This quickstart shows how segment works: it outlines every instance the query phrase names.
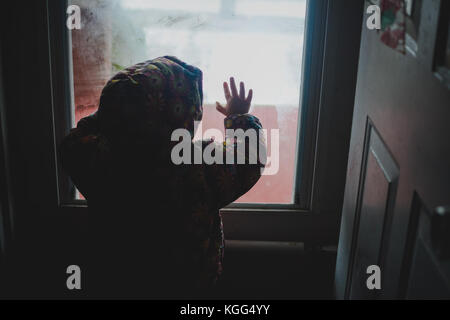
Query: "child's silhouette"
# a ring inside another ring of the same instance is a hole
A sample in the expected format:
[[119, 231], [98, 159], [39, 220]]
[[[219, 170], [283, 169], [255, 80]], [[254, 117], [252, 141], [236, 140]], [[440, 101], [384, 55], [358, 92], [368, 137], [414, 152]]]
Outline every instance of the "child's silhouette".
[[[259, 158], [257, 164], [174, 165], [171, 159], [171, 151], [176, 142], [171, 141], [172, 132], [179, 128], [186, 128], [194, 136], [194, 121], [201, 121], [203, 112], [202, 71], [173, 57], [163, 57], [135, 65], [119, 73], [108, 82], [102, 93], [98, 112], [81, 120], [64, 140], [60, 149], [63, 166], [77, 187], [87, 200], [90, 213], [90, 231], [86, 289], [102, 296], [137, 297], [176, 297], [181, 298], [212, 286], [222, 271], [222, 257], [224, 247], [222, 225], [219, 209], [231, 203], [247, 192], [259, 179], [263, 165]], [[252, 98], [252, 91], [246, 96], [243, 82], [238, 90], [233, 78], [224, 87], [227, 103], [225, 107], [217, 103], [217, 110], [226, 116], [225, 125], [227, 129], [262, 129], [259, 119], [248, 114]], [[224, 152], [237, 146], [228, 145]], [[262, 138], [259, 148], [265, 148]], [[204, 142], [203, 147], [213, 142]]]

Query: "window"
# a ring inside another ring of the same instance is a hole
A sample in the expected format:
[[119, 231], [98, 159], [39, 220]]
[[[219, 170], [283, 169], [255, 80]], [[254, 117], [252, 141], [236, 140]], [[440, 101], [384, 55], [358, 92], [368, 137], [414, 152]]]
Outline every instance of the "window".
[[405, 7], [406, 14], [406, 18], [405, 22], [406, 26], [406, 33], [405, 37], [406, 45], [405, 43], [406, 49], [412, 56], [416, 56], [418, 51], [418, 42], [421, 19], [422, 4], [422, 0], [405, 0], [406, 9]]
[[[248, 88], [253, 88], [255, 93], [251, 112], [259, 117], [265, 129], [279, 129], [279, 170], [277, 174], [264, 176], [252, 190], [240, 199], [239, 203], [293, 204], [296, 179], [296, 165], [302, 58], [306, 8], [307, 0], [97, 0], [70, 0], [70, 4], [79, 5], [82, 13], [82, 29], [71, 31], [71, 42], [73, 78], [73, 94], [72, 127], [82, 118], [97, 110], [101, 91], [107, 80], [118, 71], [139, 62], [165, 55], [173, 55], [202, 69], [204, 74], [204, 111], [203, 130], [214, 128], [223, 130], [223, 116], [215, 110], [215, 101], [224, 101], [222, 83], [232, 76], [244, 81]], [[271, 144], [269, 133], [269, 157]]]
[[447, 88], [450, 89], [450, 5], [447, 0], [441, 3], [442, 8], [440, 9], [441, 15], [439, 19], [438, 35], [437, 37], [436, 52], [435, 65], [436, 75]]
[[[265, 179], [238, 203], [222, 209], [226, 239], [238, 240], [292, 241], [336, 244], [338, 238], [353, 109], [361, 31], [364, 9], [363, 2], [350, 6], [342, 6], [339, 1], [327, 0], [223, 0], [184, 1], [162, 0], [47, 0], [49, 45], [39, 46], [40, 57], [49, 55], [51, 67], [51, 82], [48, 94], [52, 107], [44, 114], [39, 109], [39, 117], [51, 120], [54, 136], [35, 141], [43, 150], [49, 142], [57, 146], [79, 118], [92, 112], [97, 108], [99, 94], [105, 82], [114, 72], [127, 65], [164, 54], [174, 54], [202, 68], [205, 74], [206, 105], [222, 99], [221, 83], [232, 75], [247, 82], [255, 91], [254, 111], [261, 119], [266, 128], [280, 128], [281, 160], [279, 175]], [[55, 156], [54, 175], [57, 185], [57, 211], [74, 219], [88, 219], [86, 202], [76, 200], [74, 187]], [[66, 26], [67, 8], [70, 3], [83, 5], [82, 22], [85, 30], [69, 32]], [[229, 51], [227, 44], [235, 42], [247, 48], [238, 52], [231, 50], [218, 66], [212, 65], [222, 52], [213, 52], [217, 46]], [[205, 125], [222, 128], [222, 116], [206, 110]], [[149, 44], [148, 39], [154, 39], [156, 44]], [[93, 33], [86, 32], [90, 27]]]

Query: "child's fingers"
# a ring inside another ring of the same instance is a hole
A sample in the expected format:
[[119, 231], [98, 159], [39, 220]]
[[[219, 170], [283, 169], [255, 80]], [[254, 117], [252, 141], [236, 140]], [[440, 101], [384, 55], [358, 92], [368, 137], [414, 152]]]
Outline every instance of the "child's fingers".
[[251, 104], [253, 97], [253, 91], [252, 88], [249, 92], [248, 96], [246, 100], [247, 103], [250, 104]]
[[240, 98], [243, 100], [245, 100], [245, 86], [244, 82], [241, 82], [240, 85]]
[[218, 102], [216, 102], [216, 110], [223, 114], [223, 115], [227, 116], [227, 113], [226, 108], [225, 108]]
[[232, 77], [230, 78], [231, 90], [233, 97], [238, 97], [238, 92], [235, 81], [234, 77]]
[[224, 90], [226, 101], [229, 101], [231, 99], [231, 95], [229, 86], [227, 82], [224, 82]]

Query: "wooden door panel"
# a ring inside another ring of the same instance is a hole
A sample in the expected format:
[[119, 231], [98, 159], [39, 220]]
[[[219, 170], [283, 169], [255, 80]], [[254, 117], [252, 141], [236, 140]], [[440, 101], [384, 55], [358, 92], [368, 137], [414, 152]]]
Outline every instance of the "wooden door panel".
[[438, 252], [432, 242], [432, 229], [433, 211], [430, 211], [416, 192], [411, 208], [411, 220], [410, 227], [402, 273], [401, 292], [400, 298], [413, 299], [450, 299], [450, 260], [439, 256]]
[[[433, 235], [430, 225], [435, 207], [450, 205], [450, 144], [449, 139], [450, 91], [436, 74], [436, 54], [443, 45], [438, 44], [448, 37], [437, 37], [439, 30], [448, 29], [448, 15], [443, 14], [449, 4], [445, 0], [423, 0], [418, 35], [416, 55], [402, 54], [383, 44], [380, 39], [380, 33], [375, 30], [369, 30], [363, 25], [354, 115], [336, 270], [336, 298], [384, 298], [447, 297], [450, 275], [450, 259], [438, 258], [429, 240]], [[375, 263], [381, 267], [382, 289], [372, 294], [366, 290], [367, 266]]]
[[405, 298], [410, 299], [450, 299], [449, 268], [450, 266], [449, 261], [442, 261], [437, 257], [433, 251], [430, 239], [430, 214], [425, 210], [421, 210], [417, 234], [414, 247], [413, 256], [411, 263], [411, 273], [408, 282], [407, 292]]
[[390, 153], [369, 119], [367, 125], [362, 172], [360, 176], [360, 186], [356, 216], [356, 220], [359, 224], [358, 228], [354, 229], [355, 234], [353, 239], [357, 239], [353, 246], [353, 262], [355, 266], [352, 273], [350, 297], [363, 298], [375, 298], [376, 292], [368, 290], [366, 283], [367, 275], [366, 271], [368, 266], [375, 265], [381, 266], [386, 244], [385, 240], [390, 229], [390, 224], [392, 216], [393, 205], [395, 201], [398, 183], [399, 173], [399, 169]]

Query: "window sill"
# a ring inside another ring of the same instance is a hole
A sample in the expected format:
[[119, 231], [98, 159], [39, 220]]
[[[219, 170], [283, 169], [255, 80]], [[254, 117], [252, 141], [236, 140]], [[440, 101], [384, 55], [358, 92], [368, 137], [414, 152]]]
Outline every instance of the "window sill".
[[303, 242], [305, 243], [325, 245], [332, 245], [337, 243], [338, 235], [336, 226], [339, 222], [334, 219], [337, 215], [311, 213], [311, 212], [298, 209], [274, 209], [226, 208], [220, 211], [223, 219], [225, 238], [229, 240], [268, 241]]
[[[220, 210], [223, 219], [225, 239], [230, 240], [254, 241], [297, 242], [307, 243], [313, 245], [333, 245], [337, 244], [338, 238], [337, 225], [339, 224], [338, 215], [314, 213], [298, 209], [269, 208], [265, 209], [261, 208], [257, 208], [233, 207]], [[75, 203], [61, 206], [62, 213], [84, 229], [85, 229], [88, 223], [88, 217], [87, 206], [84, 201], [78, 201]]]

